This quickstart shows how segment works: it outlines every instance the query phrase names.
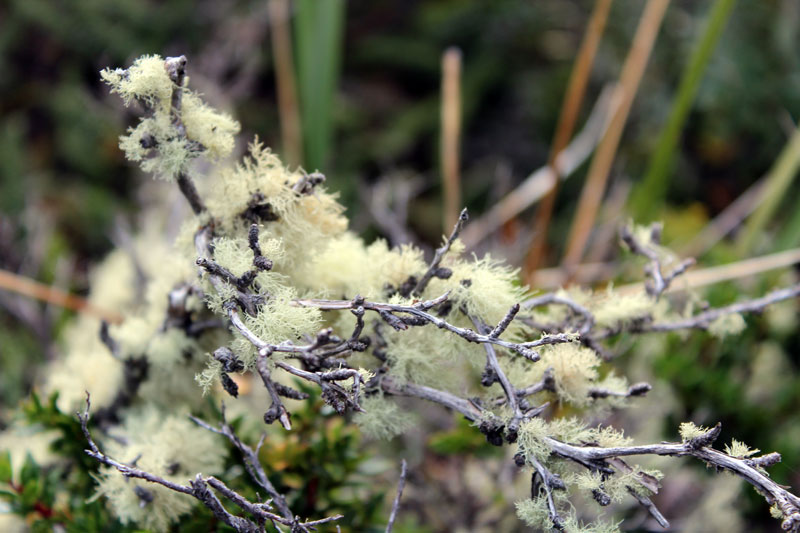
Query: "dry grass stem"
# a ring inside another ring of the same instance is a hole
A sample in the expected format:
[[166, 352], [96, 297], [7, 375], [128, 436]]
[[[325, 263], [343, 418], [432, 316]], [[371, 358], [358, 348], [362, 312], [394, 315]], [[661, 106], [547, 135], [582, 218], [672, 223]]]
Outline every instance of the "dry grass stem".
[[0, 270], [0, 288], [71, 310], [91, 315], [111, 323], [121, 323], [123, 319], [119, 313], [98, 307], [83, 298], [59, 289], [30, 279], [4, 270]]
[[649, 0], [645, 7], [629, 52], [622, 69], [620, 80], [621, 102], [612, 119], [608, 129], [595, 152], [579, 202], [570, 233], [563, 263], [566, 267], [571, 268], [578, 264], [582, 257], [602, 199], [607, 181], [625, 125], [667, 7], [670, 0]]
[[[556, 158], [566, 147], [574, 131], [578, 115], [582, 105], [592, 66], [606, 23], [612, 0], [596, 0], [584, 37], [573, 67], [561, 110], [547, 165], [553, 168]], [[552, 215], [558, 190], [558, 180], [554, 180], [550, 190], [543, 200], [536, 214], [532, 243], [525, 262], [524, 275], [530, 284], [533, 280], [533, 273], [542, 262], [550, 220]]]
[[444, 228], [446, 232], [455, 225], [458, 219], [461, 206], [460, 173], [459, 165], [460, 159], [460, 150], [461, 110], [461, 84], [462, 54], [458, 48], [450, 47], [444, 53], [442, 59], [442, 96], [441, 119], [442, 126], [441, 149], [441, 159], [444, 196]]
[[302, 146], [301, 125], [297, 95], [291, 36], [289, 26], [289, 0], [269, 0], [268, 4], [272, 46], [275, 65], [276, 84], [282, 141], [283, 148], [288, 165], [294, 167], [300, 165], [302, 161]]

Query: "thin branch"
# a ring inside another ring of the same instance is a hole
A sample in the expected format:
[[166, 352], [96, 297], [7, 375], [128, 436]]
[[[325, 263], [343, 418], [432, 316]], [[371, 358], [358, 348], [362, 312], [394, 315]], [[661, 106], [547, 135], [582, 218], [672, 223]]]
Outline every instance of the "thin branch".
[[562, 480], [553, 474], [536, 459], [531, 456], [530, 460], [536, 471], [532, 476], [532, 497], [538, 496], [534, 492], [533, 488], [535, 485], [536, 474], [540, 478], [545, 491], [545, 495], [547, 500], [548, 512], [554, 528], [560, 531], [565, 529], [563, 520], [557, 510], [552, 494], [553, 489], [564, 489], [566, 488]]
[[[685, 329], [705, 329], [716, 320], [724, 316], [737, 313], [762, 312], [766, 307], [778, 302], [800, 296], [800, 283], [792, 286], [774, 291], [760, 298], [749, 300], [710, 310], [698, 314], [690, 318], [671, 322], [643, 324], [634, 326], [628, 331], [637, 332], [661, 332]], [[612, 332], [602, 332], [595, 337], [602, 338]]]
[[[504, 392], [510, 409], [513, 414], [511, 422], [508, 425], [509, 432], [513, 435], [515, 440], [518, 427], [522, 417], [518, 401], [516, 390], [507, 377], [499, 364], [494, 347], [490, 344], [484, 342], [484, 346], [487, 356], [487, 368], [490, 369], [494, 377], [499, 381]], [[478, 331], [484, 331], [489, 329], [481, 320], [475, 317], [469, 317]], [[491, 385], [493, 380], [489, 380], [488, 385]], [[518, 304], [515, 308], [519, 309]]]
[[532, 298], [523, 302], [520, 306], [525, 309], [533, 309], [537, 307], [553, 304], [557, 304], [566, 306], [574, 313], [581, 316], [583, 321], [579, 330], [580, 335], [584, 336], [591, 330], [594, 325], [594, 316], [587, 308], [568, 298], [554, 293], [549, 293]]
[[663, 292], [668, 289], [673, 280], [695, 264], [695, 260], [691, 258], [685, 259], [665, 275], [662, 271], [661, 258], [658, 251], [653, 247], [660, 244], [662, 226], [659, 222], [651, 225], [650, 234], [651, 246], [640, 242], [632, 232], [628, 225], [623, 226], [620, 233], [622, 240], [634, 254], [642, 255], [650, 261], [644, 272], [652, 278], [652, 283], [645, 283], [646, 292], [657, 301]]
[[[455, 326], [442, 319], [425, 311], [447, 301], [448, 292], [435, 299], [419, 302], [410, 306], [395, 304], [364, 301], [359, 303], [366, 310], [378, 312], [384, 320], [397, 329], [401, 330], [408, 329], [408, 325], [392, 313], [410, 314], [421, 321], [412, 325], [421, 325], [429, 323], [455, 334], [470, 342], [495, 344], [510, 350], [534, 362], [539, 360], [539, 354], [531, 348], [545, 344], [550, 344], [556, 342], [568, 342], [574, 339], [568, 336], [554, 336], [546, 341], [539, 340], [530, 342], [516, 343], [478, 333], [470, 329]], [[314, 307], [324, 311], [329, 310], [353, 309], [354, 301], [345, 300], [299, 299], [293, 301], [295, 305], [306, 307]]]
[[395, 522], [406, 480], [407, 472], [407, 463], [405, 459], [402, 459], [401, 464], [401, 472], [394, 501], [387, 526], [385, 532], [387, 533], [391, 533]]
[[450, 235], [443, 245], [435, 251], [434, 257], [429, 267], [417, 284], [413, 291], [414, 296], [420, 297], [430, 281], [438, 272], [442, 260], [449, 250], [453, 243], [458, 237], [464, 225], [469, 218], [468, 212], [465, 207], [461, 212], [454, 224], [453, 229]]
[[261, 377], [263, 382], [269, 393], [272, 401], [270, 408], [264, 413], [264, 420], [267, 424], [271, 424], [275, 419], [279, 420], [281, 424], [287, 431], [291, 430], [291, 424], [288, 412], [284, 406], [277, 392], [275, 385], [272, 380], [269, 368], [267, 364], [267, 357], [270, 352], [264, 349], [259, 349], [257, 360], [257, 370]]
[[293, 519], [293, 515], [287, 504], [285, 499], [275, 488], [268, 478], [258, 457], [258, 450], [260, 444], [254, 449], [242, 443], [225, 417], [225, 406], [223, 402], [221, 409], [221, 416], [222, 420], [219, 429], [211, 426], [202, 420], [190, 415], [190, 419], [200, 426], [208, 430], [226, 437], [241, 453], [244, 460], [246, 469], [253, 480], [271, 496], [275, 504], [283, 516], [288, 519]]
[[[174, 85], [172, 94], [171, 105], [171, 112], [173, 124], [176, 128], [180, 137], [186, 138], [186, 131], [181, 119], [182, 96], [186, 69], [187, 59], [184, 55], [177, 57], [167, 57], [165, 60], [165, 67], [170, 78]], [[180, 190], [189, 203], [194, 213], [199, 214], [205, 211], [206, 208], [196, 188], [192, 179], [184, 172], [179, 172], [177, 176], [177, 182]]]
[[627, 391], [616, 391], [600, 387], [592, 387], [589, 389], [588, 396], [594, 399], [598, 399], [612, 397], [628, 398], [633, 397], [643, 396], [653, 389], [651, 385], [645, 382], [641, 382], [630, 385]]

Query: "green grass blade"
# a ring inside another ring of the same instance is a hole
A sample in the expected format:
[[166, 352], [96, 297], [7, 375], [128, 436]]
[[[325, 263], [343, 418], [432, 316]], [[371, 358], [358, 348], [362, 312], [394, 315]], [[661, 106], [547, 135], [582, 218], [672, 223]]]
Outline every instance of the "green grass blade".
[[630, 204], [633, 217], [638, 222], [647, 222], [658, 215], [659, 210], [653, 208], [661, 206], [668, 187], [668, 183], [674, 155], [683, 128], [706, 68], [731, 12], [736, 0], [716, 0], [708, 16], [705, 28], [696, 44], [682, 75], [676, 96], [666, 124], [661, 132], [655, 152], [652, 157], [644, 179], [633, 191]]
[[335, 92], [337, 88], [343, 42], [343, 31], [345, 8], [345, 0], [298, 0], [296, 4], [295, 33], [297, 55], [299, 88], [303, 131], [304, 167], [308, 170], [324, 170], [329, 156], [332, 138], [332, 118]]
[[782, 201], [800, 166], [800, 127], [793, 134], [779, 155], [768, 174], [763, 198], [761, 203], [753, 214], [748, 220], [744, 229], [740, 234], [737, 244], [738, 252], [743, 255], [751, 252], [758, 238]]

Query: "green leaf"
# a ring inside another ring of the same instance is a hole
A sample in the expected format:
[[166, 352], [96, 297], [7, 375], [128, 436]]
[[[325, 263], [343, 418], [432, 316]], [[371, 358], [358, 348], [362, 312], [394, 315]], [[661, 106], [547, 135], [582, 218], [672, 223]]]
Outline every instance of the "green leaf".
[[41, 487], [38, 479], [33, 478], [23, 484], [22, 491], [20, 495], [23, 503], [26, 507], [33, 507], [39, 498]]
[[11, 481], [13, 472], [12, 471], [11, 460], [9, 451], [5, 451], [4, 453], [0, 454], [0, 482], [7, 483]]
[[20, 472], [20, 482], [23, 486], [27, 485], [29, 481], [37, 479], [39, 476], [39, 467], [34, 460], [30, 453], [27, 453], [25, 461]]

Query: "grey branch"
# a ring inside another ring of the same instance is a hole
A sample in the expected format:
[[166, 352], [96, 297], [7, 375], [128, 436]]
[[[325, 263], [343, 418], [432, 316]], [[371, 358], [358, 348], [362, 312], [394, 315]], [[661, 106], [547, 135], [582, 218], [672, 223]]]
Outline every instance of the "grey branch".
[[562, 480], [553, 474], [536, 459], [532, 458], [531, 462], [536, 472], [532, 476], [532, 498], [537, 496], [535, 489], [536, 476], [538, 475], [544, 488], [547, 501], [548, 512], [554, 528], [560, 531], [564, 531], [564, 524], [563, 520], [559, 514], [552, 495], [553, 489], [566, 489]]
[[760, 298], [740, 302], [723, 307], [711, 309], [687, 319], [671, 322], [643, 324], [632, 328], [632, 332], [661, 332], [685, 329], [704, 329], [720, 317], [731, 314], [751, 312], [761, 312], [768, 306], [778, 302], [800, 296], [800, 283], [792, 286], [774, 291]]
[[[357, 304], [367, 310], [378, 312], [384, 320], [397, 329], [407, 329], [408, 325], [395, 317], [394, 313], [408, 314], [420, 320], [420, 324], [429, 323], [458, 335], [469, 342], [494, 344], [510, 350], [534, 362], [539, 360], [539, 354], [531, 348], [552, 342], [545, 342], [537, 341], [518, 343], [507, 341], [484, 334], [478, 333], [470, 329], [458, 327], [426, 311], [446, 301], [449, 293], [445, 293], [436, 299], [418, 302], [412, 305], [370, 302], [365, 300], [359, 300]], [[356, 300], [294, 299], [294, 304], [305, 307], [314, 307], [324, 311], [351, 309], [356, 305]], [[551, 341], [558, 342], [566, 342], [573, 340], [568, 336], [552, 336]], [[388, 322], [392, 318], [398, 319], [396, 321]]]
[[246, 469], [253, 480], [269, 494], [278, 509], [283, 516], [288, 519], [293, 519], [293, 515], [287, 504], [285, 499], [275, 488], [268, 478], [258, 457], [258, 452], [263, 442], [264, 436], [254, 449], [242, 443], [228, 422], [225, 416], [225, 406], [223, 402], [221, 406], [221, 416], [222, 420], [219, 428], [213, 427], [197, 417], [190, 416], [190, 419], [200, 426], [208, 430], [226, 437], [240, 452], [244, 460]]
[[[796, 532], [800, 531], [800, 499], [775, 482], [746, 459], [733, 457], [710, 447], [710, 441], [720, 431], [716, 426], [705, 435], [706, 439], [693, 439], [687, 442], [615, 447], [582, 446], [566, 443], [550, 437], [543, 439], [555, 455], [593, 469], [608, 473], [614, 472], [606, 463], [606, 459], [636, 455], [654, 455], [679, 457], [692, 456], [720, 469], [729, 471], [740, 477], [755, 487], [759, 493], [763, 495], [769, 504], [778, 505], [785, 518], [782, 526], [784, 530]], [[472, 403], [447, 392], [411, 384], [399, 385], [388, 377], [384, 377], [380, 385], [386, 393], [416, 397], [437, 403], [460, 413], [471, 421], [481, 420], [482, 411]], [[774, 455], [769, 462], [775, 460]]]
[[542, 306], [553, 304], [557, 304], [566, 306], [574, 313], [580, 316], [583, 320], [579, 329], [581, 336], [585, 335], [591, 330], [594, 325], [594, 316], [589, 310], [570, 299], [559, 295], [555, 293], [548, 293], [525, 301], [520, 305], [525, 309], [531, 309]]
[[[279, 515], [271, 512], [269, 504], [253, 503], [228, 487], [220, 480], [212, 476], [205, 477], [198, 473], [188, 486], [173, 482], [129, 464], [121, 463], [102, 452], [94, 441], [88, 428], [90, 405], [90, 398], [87, 392], [86, 408], [83, 413], [77, 413], [84, 436], [88, 443], [87, 455], [108, 466], [114, 468], [125, 477], [140, 479], [163, 486], [173, 491], [189, 495], [197, 499], [207, 507], [217, 518], [237, 531], [244, 533], [262, 533], [264, 523], [268, 521], [292, 527], [294, 531], [308, 532], [317, 525], [340, 519], [343, 515], [337, 515], [314, 521], [300, 522], [296, 517]], [[227, 511], [215, 494], [208, 487], [210, 486], [253, 517], [256, 521], [237, 516]]]
[[[652, 281], [644, 284], [648, 294], [657, 300], [676, 277], [682, 274], [689, 268], [695, 264], [695, 260], [691, 258], [682, 261], [667, 274], [662, 273], [661, 259], [657, 250], [640, 242], [633, 234], [629, 226], [625, 225], [620, 230], [621, 238], [633, 253], [643, 256], [649, 260], [649, 264], [645, 268], [645, 273], [651, 277]], [[656, 245], [660, 244], [662, 227], [661, 223], [654, 223], [651, 227], [650, 240]]]
[[[174, 85], [171, 100], [171, 112], [173, 123], [178, 132], [178, 135], [185, 138], [186, 134], [185, 128], [181, 120], [181, 110], [183, 89], [187, 59], [184, 55], [177, 57], [167, 57], [165, 60], [165, 67], [170, 78]], [[178, 186], [180, 190], [189, 203], [194, 213], [199, 214], [205, 211], [206, 208], [191, 178], [184, 172], [180, 172], [177, 177]]]
[[401, 473], [398, 482], [397, 490], [390, 515], [385, 532], [386, 533], [391, 533], [395, 522], [406, 480], [407, 472], [407, 463], [405, 459], [402, 459], [401, 464]]
[[451, 247], [453, 242], [457, 239], [464, 225], [469, 217], [466, 207], [461, 212], [458, 220], [450, 236], [440, 248], [436, 249], [434, 256], [429, 267], [417, 284], [413, 291], [413, 295], [418, 297], [421, 296], [430, 281], [437, 271], [442, 260]]

